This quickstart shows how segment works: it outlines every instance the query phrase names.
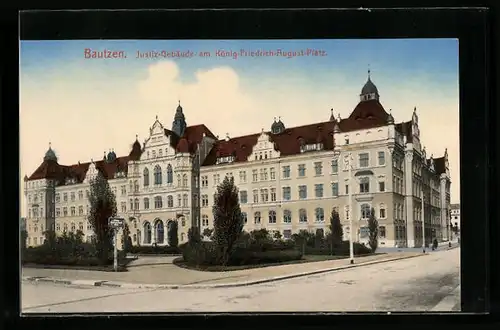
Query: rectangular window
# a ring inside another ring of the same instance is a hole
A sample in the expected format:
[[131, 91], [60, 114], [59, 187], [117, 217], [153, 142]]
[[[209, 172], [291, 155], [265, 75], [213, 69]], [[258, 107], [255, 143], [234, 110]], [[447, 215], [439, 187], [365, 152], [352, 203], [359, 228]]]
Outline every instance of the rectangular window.
[[201, 184], [203, 188], [209, 187], [208, 186], [208, 176], [202, 176], [201, 179]]
[[367, 153], [360, 153], [359, 156], [359, 166], [360, 168], [364, 168], [369, 166], [369, 154]]
[[306, 174], [306, 169], [305, 164], [299, 164], [298, 167], [298, 176], [300, 177], [304, 177]]
[[248, 191], [240, 191], [240, 203], [245, 204], [249, 201], [246, 200], [248, 199], [247, 192]]
[[337, 174], [338, 172], [338, 160], [336, 159], [334, 160], [332, 160], [331, 164], [331, 168], [332, 174]]
[[283, 178], [290, 178], [290, 166], [283, 166]]
[[206, 195], [202, 195], [202, 207], [208, 207], [209, 202], [208, 201], [208, 195], [204, 194]]
[[258, 191], [259, 190], [253, 190], [253, 203], [258, 203], [259, 198]]
[[60, 217], [60, 208], [56, 208], [56, 217]]
[[291, 188], [289, 187], [283, 187], [283, 200], [287, 201], [291, 200]]
[[384, 181], [380, 181], [379, 184], [379, 190], [380, 192], [384, 192], [385, 190], [385, 183]]
[[284, 230], [283, 233], [283, 237], [286, 239], [290, 239], [292, 234], [292, 231], [290, 230]]
[[381, 238], [385, 238], [386, 236], [386, 230], [385, 226], [380, 226], [379, 229], [379, 237]]
[[383, 151], [379, 151], [378, 154], [378, 165], [385, 165], [385, 152]]
[[338, 184], [339, 183], [335, 182], [331, 184], [332, 188], [332, 196], [334, 197], [338, 196], [339, 193], [338, 188]]
[[271, 188], [271, 201], [274, 201], [272, 202], [276, 201], [277, 197], [276, 196], [276, 188]]
[[63, 196], [63, 201], [66, 202], [68, 201], [68, 197], [67, 193], [64, 193]]
[[307, 186], [305, 185], [300, 185], [299, 188], [299, 199], [306, 199], [307, 197]]
[[318, 176], [322, 175], [323, 170], [323, 166], [322, 162], [315, 162], [314, 165], [315, 171], [315, 175]]
[[75, 207], [71, 207], [71, 216], [75, 216], [76, 215], [76, 211]]
[[84, 212], [83, 210], [83, 206], [79, 206], [79, 215], [82, 216]]
[[316, 198], [320, 198], [323, 197], [323, 184], [315, 184], [315, 196]]
[[271, 167], [270, 170], [270, 178], [271, 180], [275, 180], [276, 178], [275, 168], [273, 167]]
[[246, 171], [240, 171], [239, 173], [240, 183], [246, 183]]
[[121, 202], [121, 211], [122, 213], [126, 213], [126, 202]]
[[360, 180], [360, 193], [368, 193], [369, 191], [369, 179], [367, 178], [363, 178], [361, 179]]
[[258, 171], [259, 170], [256, 169], [252, 170], [252, 180], [253, 182], [257, 182], [258, 180]]
[[71, 201], [75, 201], [75, 193], [73, 192], [72, 191], [70, 197], [71, 195]]
[[382, 208], [379, 210], [379, 218], [383, 219], [386, 218], [386, 210]]
[[268, 202], [268, 189], [261, 189], [261, 202]]
[[58, 192], [55, 196], [55, 200], [56, 202], [60, 202], [60, 195]]
[[345, 185], [345, 191], [346, 195], [349, 194], [349, 185]]

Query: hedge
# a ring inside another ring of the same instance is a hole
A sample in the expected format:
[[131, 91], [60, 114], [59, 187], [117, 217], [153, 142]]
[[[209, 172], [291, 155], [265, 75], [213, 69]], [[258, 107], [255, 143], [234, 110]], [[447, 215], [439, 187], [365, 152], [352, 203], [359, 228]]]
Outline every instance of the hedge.
[[[341, 244], [336, 246], [332, 249], [328, 246], [316, 247], [305, 247], [305, 255], [329, 255], [348, 256], [350, 253], [349, 241], [343, 241]], [[361, 255], [373, 253], [370, 248], [360, 243], [354, 242], [353, 245], [354, 255]]]
[[[248, 246], [236, 246], [229, 259], [228, 266], [245, 265], [255, 264], [276, 263], [302, 259], [302, 254], [299, 250], [286, 246], [278, 244], [256, 244]], [[184, 261], [193, 265], [218, 265], [217, 253], [214, 242], [201, 242], [194, 245], [187, 244], [182, 246], [182, 253]]]
[[132, 254], [181, 254], [181, 250], [179, 247], [163, 246], [134, 246], [130, 247], [128, 252]]

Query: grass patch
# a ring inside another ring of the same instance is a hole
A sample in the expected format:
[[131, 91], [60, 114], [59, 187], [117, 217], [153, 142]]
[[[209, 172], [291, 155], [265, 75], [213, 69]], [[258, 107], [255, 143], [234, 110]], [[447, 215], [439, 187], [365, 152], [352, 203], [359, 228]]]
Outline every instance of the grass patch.
[[[23, 268], [49, 269], [55, 269], [78, 270], [98, 271], [105, 272], [114, 272], [114, 268], [113, 265], [99, 265], [93, 266], [71, 265], [50, 265], [30, 263], [27, 263], [22, 265]], [[127, 268], [127, 264], [130, 262], [126, 262], [126, 264], [122, 263], [118, 265], [117, 272], [124, 272], [128, 271]]]
[[324, 261], [331, 260], [335, 260], [348, 258], [348, 256], [315, 255], [306, 255], [301, 258], [303, 259], [280, 262], [276, 262], [260, 264], [237, 265], [233, 266], [207, 265], [191, 265], [185, 261], [184, 261], [182, 257], [179, 257], [173, 260], [173, 264], [177, 266], [182, 268], [200, 271], [216, 272], [227, 271], [232, 271], [250, 269], [284, 265], [295, 264], [299, 264], [303, 263]]

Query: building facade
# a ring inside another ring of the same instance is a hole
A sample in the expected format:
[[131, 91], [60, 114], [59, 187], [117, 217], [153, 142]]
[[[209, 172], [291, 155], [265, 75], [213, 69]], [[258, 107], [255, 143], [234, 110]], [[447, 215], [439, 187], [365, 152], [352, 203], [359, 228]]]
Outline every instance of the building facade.
[[460, 211], [460, 204], [451, 204], [451, 225], [457, 227], [459, 231], [461, 226]]
[[[430, 242], [434, 237], [444, 241], [449, 238], [450, 196], [451, 185], [447, 150], [440, 158], [428, 157], [421, 143], [417, 111], [413, 110], [411, 120], [399, 123], [381, 105], [377, 88], [369, 77], [360, 94], [360, 101], [348, 118], [334, 117], [333, 112], [327, 121], [287, 129], [281, 118], [273, 122], [270, 130], [244, 136], [220, 139], [204, 125], [188, 126], [181, 105], [177, 107], [171, 129], [167, 129], [156, 119], [150, 129], [148, 138], [141, 144], [137, 137], [128, 156], [118, 157], [111, 149], [101, 160], [62, 166], [50, 146], [41, 165], [30, 177], [25, 177], [25, 193], [27, 200], [27, 216], [28, 246], [42, 245], [44, 228], [58, 232], [82, 230], [89, 240], [93, 231], [86, 218], [89, 210], [88, 197], [90, 180], [100, 171], [107, 179], [116, 197], [118, 214], [127, 220], [134, 245], [168, 244], [166, 233], [170, 224], [178, 222], [179, 243], [187, 241], [187, 231], [193, 225], [202, 229], [213, 227], [212, 207], [217, 187], [226, 176], [233, 177], [238, 187], [246, 231], [263, 228], [280, 232], [286, 239], [300, 230], [327, 232], [331, 210], [339, 211], [346, 240], [352, 229], [355, 241], [368, 241], [367, 220], [373, 207], [379, 223], [379, 243], [386, 246], [422, 246], [422, 219], [425, 219], [425, 238]], [[349, 205], [349, 189], [351, 189], [351, 215]], [[353, 216], [353, 229], [349, 224]]]

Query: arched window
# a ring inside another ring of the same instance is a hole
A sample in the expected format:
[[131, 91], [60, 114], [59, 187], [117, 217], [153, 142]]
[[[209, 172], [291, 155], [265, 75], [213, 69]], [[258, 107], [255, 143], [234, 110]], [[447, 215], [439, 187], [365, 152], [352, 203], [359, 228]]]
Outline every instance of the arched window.
[[316, 208], [315, 210], [316, 222], [324, 222], [324, 209], [322, 208]]
[[167, 184], [172, 184], [173, 182], [173, 173], [172, 166], [169, 164], [168, 163], [167, 170]]
[[144, 201], [144, 209], [147, 209], [145, 210], [149, 209], [149, 198], [144, 198], [143, 203]]
[[189, 195], [185, 194], [183, 196], [183, 207], [187, 207], [188, 205], [188, 196]]
[[149, 222], [145, 222], [144, 227], [144, 244], [151, 244], [152, 238], [151, 226]]
[[146, 186], [144, 187], [149, 186], [149, 171], [146, 167], [143, 172], [143, 185]]
[[368, 220], [370, 216], [371, 211], [370, 209], [370, 205], [368, 204], [362, 204], [361, 207], [361, 219], [366, 220]]
[[257, 212], [254, 213], [254, 223], [256, 224], [260, 224], [261, 222], [261, 213], [257, 211]]
[[187, 187], [188, 185], [188, 181], [187, 174], [184, 174], [182, 180], [182, 185], [183, 187]]
[[269, 223], [274, 223], [272, 224], [276, 223], [276, 211], [272, 210], [271, 209], [268, 213], [269, 221]]
[[134, 210], [139, 210], [139, 200], [137, 197], [134, 201]]
[[173, 196], [169, 195], [168, 197], [167, 195], [167, 207], [171, 208], [171, 207], [175, 206], [173, 204]]
[[379, 209], [379, 218], [383, 219], [386, 218], [386, 209], [385, 204], [380, 204]]
[[71, 232], [75, 232], [76, 228], [75, 223], [71, 223]]
[[299, 212], [299, 222], [302, 223], [306, 223], [308, 221], [307, 217], [307, 213], [306, 209], [300, 209]]
[[156, 185], [162, 184], [162, 176], [161, 167], [158, 165], [156, 165], [154, 169], [154, 184], [158, 184]]
[[177, 176], [177, 186], [180, 187], [182, 182], [181, 176], [179, 173]]
[[66, 232], [68, 231], [68, 227], [67, 223], [64, 223], [63, 226], [63, 231]]
[[247, 214], [246, 212], [242, 212], [241, 214], [243, 222], [243, 224], [247, 224], [248, 219], [247, 218]]
[[162, 220], [158, 219], [155, 224], [155, 230], [156, 236], [155, 234], [156, 239], [156, 243], [161, 244], [165, 243], [164, 242], [164, 226]]

